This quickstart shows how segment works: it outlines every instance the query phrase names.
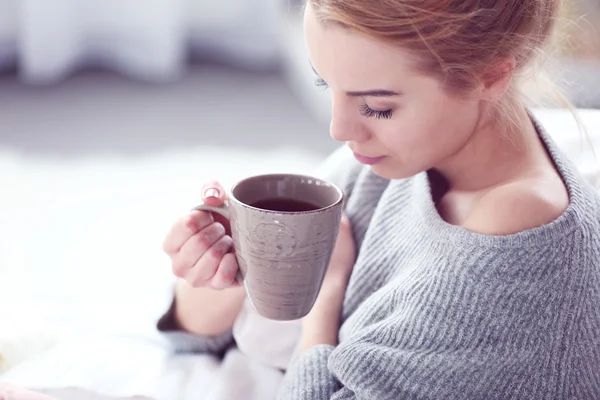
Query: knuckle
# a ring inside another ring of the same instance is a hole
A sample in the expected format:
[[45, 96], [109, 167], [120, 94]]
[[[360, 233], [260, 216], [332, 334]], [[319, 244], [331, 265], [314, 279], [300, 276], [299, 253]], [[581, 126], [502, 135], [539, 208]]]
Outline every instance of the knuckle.
[[229, 247], [229, 243], [230, 239], [226, 236], [224, 236], [206, 250], [199, 259], [193, 268], [194, 273], [193, 274], [192, 283], [198, 286], [194, 287], [208, 286], [212, 286], [212, 280], [215, 279], [218, 272], [219, 266], [223, 258]]
[[184, 217], [183, 222], [183, 229], [187, 232], [191, 234], [195, 233], [209, 225], [213, 222], [212, 214], [208, 212], [196, 210]]
[[198, 240], [199, 244], [203, 251], [211, 246], [222, 237], [225, 233], [225, 229], [221, 224], [217, 223], [213, 223], [201, 231], [198, 236]]
[[225, 289], [228, 285], [220, 279], [218, 278], [214, 278], [210, 281], [209, 285], [211, 289], [220, 291], [221, 290]]
[[183, 227], [187, 232], [194, 231], [198, 228], [198, 224], [194, 213], [190, 213], [184, 217], [182, 223]]
[[213, 223], [214, 221], [213, 215], [209, 212], [205, 211], [198, 211], [197, 219], [196, 224], [199, 229], [203, 229]]
[[211, 247], [206, 253], [207, 262], [213, 263], [218, 265], [224, 253], [221, 249], [220, 245], [214, 244], [216, 245], [211, 246]]
[[206, 253], [199, 261], [194, 268], [194, 279], [204, 285], [214, 276], [217, 268], [218, 263], [214, 260], [208, 258], [208, 253]]
[[213, 228], [215, 229], [217, 237], [219, 237], [219, 238], [224, 235], [225, 235], [226, 231], [224, 225], [219, 222], [214, 222], [213, 224]]
[[173, 247], [170, 242], [170, 236], [167, 236], [163, 241], [162, 245], [162, 249], [164, 253], [169, 254], [173, 252]]
[[222, 271], [223, 279], [229, 282], [233, 282], [235, 279], [238, 272], [239, 268], [236, 257], [233, 253], [227, 253], [224, 257], [222, 264], [222, 268], [219, 269]]
[[222, 273], [221, 278], [224, 282], [225, 282], [229, 284], [233, 282], [235, 279], [237, 273], [238, 272], [232, 269], [227, 269]]
[[228, 236], [229, 235], [224, 235], [221, 239], [223, 243], [224, 248], [223, 250], [223, 254], [226, 254], [233, 246], [233, 241], [232, 237]]
[[182, 261], [178, 260], [174, 260], [172, 263], [172, 271], [174, 275], [178, 277], [183, 278], [185, 274], [189, 268]]
[[191, 279], [191, 284], [195, 287], [202, 287], [207, 286], [207, 284], [214, 274], [214, 272], [211, 267], [210, 263], [201, 263], [201, 265], [197, 265], [195, 269], [195, 273]]
[[222, 268], [219, 269], [211, 281], [211, 286], [215, 289], [224, 289], [232, 285], [235, 279], [236, 273], [228, 270], [222, 272]]
[[191, 279], [188, 283], [194, 288], [200, 288], [206, 286], [205, 283], [206, 283], [205, 279], [200, 278], [202, 277], [198, 277], [194, 279]]
[[207, 256], [209, 260], [216, 263], [217, 267], [223, 258], [229, 247], [230, 237], [224, 236], [218, 240], [215, 244], [211, 246], [207, 252]]
[[219, 275], [217, 279], [216, 280], [220, 288], [225, 288], [231, 286], [235, 279], [235, 274], [233, 274], [229, 272], [225, 272], [225, 273]]
[[197, 243], [201, 249], [207, 249], [212, 245], [214, 241], [212, 232], [207, 228], [199, 233], [197, 236]]

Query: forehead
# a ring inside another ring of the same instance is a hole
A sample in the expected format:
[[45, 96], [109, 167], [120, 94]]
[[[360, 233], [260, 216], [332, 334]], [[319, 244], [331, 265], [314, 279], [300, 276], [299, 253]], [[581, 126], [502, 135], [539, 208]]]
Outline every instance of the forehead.
[[304, 26], [305, 38], [311, 62], [318, 73], [329, 83], [333, 74], [338, 81], [342, 82], [362, 76], [372, 78], [378, 77], [383, 81], [390, 83], [390, 80], [402, 75], [414, 73], [414, 57], [410, 51], [359, 33], [335, 24], [324, 23], [317, 20], [309, 1], [304, 16]]

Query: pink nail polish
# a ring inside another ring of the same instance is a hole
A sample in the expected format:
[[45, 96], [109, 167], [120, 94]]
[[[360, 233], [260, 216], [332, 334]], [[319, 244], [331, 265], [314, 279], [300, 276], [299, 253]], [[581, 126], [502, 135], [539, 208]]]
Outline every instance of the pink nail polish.
[[217, 198], [219, 198], [220, 194], [219, 190], [218, 190], [214, 188], [210, 188], [205, 191], [204, 196], [206, 198], [212, 197]]

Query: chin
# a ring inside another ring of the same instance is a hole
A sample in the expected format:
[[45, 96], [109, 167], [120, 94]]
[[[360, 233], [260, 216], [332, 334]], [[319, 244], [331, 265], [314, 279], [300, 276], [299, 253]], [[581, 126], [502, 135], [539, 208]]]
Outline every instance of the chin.
[[377, 175], [383, 178], [391, 180], [396, 179], [403, 179], [411, 177], [419, 173], [419, 171], [413, 172], [401, 167], [390, 165], [379, 164], [371, 166], [371, 170]]

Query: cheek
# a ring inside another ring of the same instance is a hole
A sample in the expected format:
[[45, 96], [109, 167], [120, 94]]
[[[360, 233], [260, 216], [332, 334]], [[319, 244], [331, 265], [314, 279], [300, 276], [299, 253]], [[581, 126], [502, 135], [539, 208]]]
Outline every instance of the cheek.
[[386, 121], [384, 126], [380, 127], [377, 136], [382, 143], [395, 154], [402, 155], [405, 159], [415, 152], [415, 150], [421, 153], [429, 148], [432, 141], [438, 134], [441, 124], [439, 116], [422, 109], [415, 107], [405, 107], [396, 114], [392, 120]]
[[420, 115], [422, 139], [426, 141], [428, 146], [435, 148], [446, 148], [451, 151], [458, 146], [462, 146], [464, 141], [468, 139], [473, 132], [478, 118], [478, 109], [477, 102], [464, 102], [446, 98], [442, 101], [436, 104], [432, 104], [429, 109]]
[[373, 128], [372, 131], [381, 143], [391, 153], [395, 155], [405, 163], [410, 164], [416, 167], [425, 165], [429, 167], [462, 147], [474, 130], [478, 116], [476, 105], [454, 102], [441, 102], [437, 104], [432, 103], [428, 106], [424, 105], [412, 108], [408, 107], [398, 114], [396, 118], [386, 122], [386, 126], [380, 126], [379, 129]]

